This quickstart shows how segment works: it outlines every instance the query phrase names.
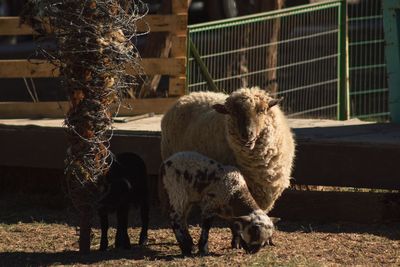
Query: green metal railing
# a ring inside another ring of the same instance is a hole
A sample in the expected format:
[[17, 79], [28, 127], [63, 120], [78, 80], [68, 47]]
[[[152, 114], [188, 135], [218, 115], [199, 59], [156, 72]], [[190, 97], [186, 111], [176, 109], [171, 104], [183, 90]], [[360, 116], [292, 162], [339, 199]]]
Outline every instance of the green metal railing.
[[[390, 117], [390, 108], [396, 121], [400, 121], [400, 94], [395, 90], [398, 86], [396, 77], [393, 73], [400, 68], [400, 61], [393, 51], [398, 51], [398, 23], [400, 11], [392, 11], [399, 5], [397, 0], [362, 0], [354, 4], [341, 0], [307, 5], [281, 10], [208, 23], [189, 26], [189, 36], [192, 41], [192, 48], [196, 50], [198, 58], [188, 55], [188, 91], [208, 90], [212, 89], [229, 92], [244, 86], [259, 86], [267, 89], [271, 82], [279, 84], [277, 94], [285, 97], [283, 107], [289, 116], [298, 117], [327, 118], [344, 120], [355, 117], [370, 120], [387, 121]], [[276, 61], [271, 66], [268, 56], [274, 46]], [[200, 71], [198, 65], [199, 59], [207, 70], [208, 83], [204, 77], [204, 71]], [[277, 22], [280, 26], [278, 36], [274, 39], [271, 34]], [[384, 35], [383, 27], [384, 21], [387, 30], [392, 32], [389, 37]], [[391, 77], [392, 90], [389, 95], [387, 76]], [[383, 15], [382, 3], [386, 3], [386, 19]], [[392, 71], [388, 74], [386, 60], [390, 65]], [[388, 51], [393, 55], [384, 55]]]
[[351, 107], [351, 116], [363, 119], [385, 121], [389, 119], [389, 92], [387, 80], [387, 72], [385, 60], [385, 38], [383, 28], [383, 22], [382, 3], [387, 0], [364, 0], [356, 4], [348, 4], [348, 31], [349, 53], [349, 82]]
[[347, 119], [349, 102], [348, 97], [346, 53], [346, 33], [340, 30], [345, 26], [345, 6], [343, 1], [330, 1], [242, 17], [189, 26], [190, 50], [194, 52], [188, 55], [188, 91], [220, 90], [228, 93], [244, 86], [259, 86], [263, 88], [271, 88], [271, 84], [278, 84], [277, 95], [284, 97], [283, 107], [289, 116], [296, 117], [303, 117], [341, 119]]

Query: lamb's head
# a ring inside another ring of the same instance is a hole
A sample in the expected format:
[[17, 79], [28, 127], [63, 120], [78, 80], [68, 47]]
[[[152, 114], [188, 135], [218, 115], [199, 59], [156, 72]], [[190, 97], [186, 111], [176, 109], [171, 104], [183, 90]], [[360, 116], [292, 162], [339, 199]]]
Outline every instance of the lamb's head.
[[212, 107], [218, 112], [229, 116], [227, 121], [228, 125], [229, 134], [234, 135], [236, 139], [240, 140], [240, 142], [251, 150], [254, 148], [256, 141], [262, 131], [265, 127], [269, 110], [274, 106], [278, 104], [281, 100], [272, 98], [267, 92], [258, 88], [244, 88], [246, 89], [241, 89], [234, 92], [227, 98], [224, 104], [216, 104]]
[[274, 224], [275, 218], [271, 218], [265, 214], [262, 210], [257, 210], [249, 215], [239, 217], [234, 220], [234, 224], [235, 230], [240, 236], [240, 243], [242, 247], [249, 253], [254, 253], [258, 252], [261, 248], [267, 245], [273, 245], [272, 237], [274, 230]]

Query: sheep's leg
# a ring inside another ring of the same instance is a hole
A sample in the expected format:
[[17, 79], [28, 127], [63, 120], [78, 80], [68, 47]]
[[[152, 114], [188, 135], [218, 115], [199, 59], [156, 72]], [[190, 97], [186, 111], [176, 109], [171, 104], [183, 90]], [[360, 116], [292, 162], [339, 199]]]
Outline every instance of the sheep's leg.
[[240, 235], [238, 231], [235, 227], [234, 225], [230, 225], [232, 226], [230, 227], [232, 235], [231, 246], [232, 249], [241, 249]]
[[104, 208], [100, 208], [98, 213], [99, 213], [101, 229], [101, 237], [100, 246], [99, 250], [103, 251], [107, 250], [108, 246], [108, 233], [109, 225], [108, 218], [108, 214], [105, 210]]
[[212, 223], [213, 217], [207, 217], [202, 219], [202, 229], [200, 238], [198, 246], [199, 250], [199, 253], [202, 255], [206, 255], [209, 253], [208, 246], [209, 231], [211, 227]]
[[125, 203], [117, 209], [117, 230], [116, 234], [115, 247], [118, 248], [130, 249], [130, 242], [127, 230], [128, 226], [128, 225], [129, 203]]
[[146, 245], [148, 241], [148, 233], [149, 215], [149, 205], [147, 199], [141, 203], [141, 208], [140, 206], [141, 212], [141, 217], [142, 227], [141, 229], [139, 241], [139, 245]]
[[174, 212], [171, 212], [170, 215], [172, 224], [172, 228], [173, 230], [183, 255], [188, 256], [192, 255], [193, 242], [192, 237], [191, 237], [186, 223], [186, 219], [185, 217]]

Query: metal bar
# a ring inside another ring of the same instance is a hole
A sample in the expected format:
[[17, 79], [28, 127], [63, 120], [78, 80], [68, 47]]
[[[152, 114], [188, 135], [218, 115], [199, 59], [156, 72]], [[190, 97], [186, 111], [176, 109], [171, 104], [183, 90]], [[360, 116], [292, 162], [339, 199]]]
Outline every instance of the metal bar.
[[377, 89], [360, 90], [360, 91], [355, 90], [352, 92], [350, 92], [350, 95], [359, 95], [364, 94], [379, 93], [386, 92], [390, 89], [386, 88], [381, 88]]
[[277, 92], [277, 95], [288, 93], [289, 93], [302, 90], [307, 89], [324, 85], [335, 83], [339, 80], [336, 79], [332, 79], [334, 80], [330, 80], [322, 82], [311, 84], [294, 88], [289, 89], [285, 90], [284, 90]]
[[348, 76], [348, 70], [347, 43], [347, 5], [346, 0], [342, 0], [340, 3], [338, 15], [339, 25], [338, 48], [339, 52], [338, 63], [338, 75], [339, 79], [338, 84], [338, 120], [347, 120], [349, 117], [349, 99]]
[[307, 110], [295, 113], [289, 114], [288, 117], [294, 117], [296, 116], [305, 114], [313, 112], [322, 110], [327, 109], [334, 108], [338, 106], [337, 104], [331, 104], [333, 105], [329, 105]]
[[383, 3], [384, 28], [386, 44], [385, 51], [386, 56], [387, 68], [389, 91], [389, 109], [391, 116], [391, 121], [395, 123], [400, 123], [400, 92], [399, 88], [400, 84], [400, 14], [400, 2], [397, 0], [384, 0]]
[[372, 65], [368, 65], [360, 66], [349, 67], [350, 72], [351, 71], [358, 70], [370, 69], [375, 68], [382, 68], [388, 66], [385, 64], [376, 64]]
[[382, 112], [380, 113], [374, 113], [361, 115], [361, 114], [356, 116], [356, 117], [361, 119], [366, 118], [378, 117], [385, 116], [389, 116], [390, 114], [390, 112]]
[[373, 16], [368, 16], [358, 17], [352, 18], [348, 18], [348, 22], [361, 21], [375, 19], [381, 19], [384, 17], [381, 15], [375, 15]]
[[250, 46], [243, 48], [232, 50], [231, 50], [224, 52], [208, 54], [200, 56], [201, 59], [205, 59], [207, 58], [220, 56], [248, 51], [261, 48], [264, 48], [276, 45], [288, 43], [316, 37], [320, 37], [326, 35], [327, 35], [339, 32], [336, 28], [335, 30], [333, 30], [316, 34], [307, 35], [295, 38], [285, 40], [281, 41], [268, 43], [260, 45]]
[[189, 36], [188, 40], [189, 38], [190, 51], [199, 67], [201, 71], [203, 77], [207, 82], [207, 83], [211, 90], [217, 92], [219, 91], [214, 82], [206, 66], [200, 57], [200, 56], [193, 42]]
[[339, 0], [335, 1], [331, 1], [322, 3], [320, 2], [312, 4], [302, 5], [298, 6], [274, 11], [270, 11], [251, 15], [238, 17], [210, 22], [197, 24], [192, 25], [188, 26], [190, 32], [202, 31], [208, 29], [215, 29], [228, 27], [230, 26], [247, 24], [253, 22], [263, 21], [269, 19], [273, 19], [297, 14], [301, 14], [306, 13], [312, 11], [321, 10], [334, 7], [338, 7], [343, 0]]
[[349, 46], [356, 46], [363, 45], [376, 44], [383, 43], [386, 41], [383, 39], [377, 39], [375, 40], [362, 41], [356, 42], [349, 42]]

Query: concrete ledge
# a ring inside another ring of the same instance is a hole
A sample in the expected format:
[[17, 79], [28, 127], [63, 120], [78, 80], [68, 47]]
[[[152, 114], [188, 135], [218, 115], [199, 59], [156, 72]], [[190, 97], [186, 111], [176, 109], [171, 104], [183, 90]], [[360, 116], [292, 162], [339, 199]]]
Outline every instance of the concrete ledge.
[[[400, 156], [400, 127], [396, 125], [384, 124], [365, 124], [361, 125], [336, 126], [332, 127], [294, 128], [297, 139], [297, 154], [293, 176], [295, 184], [388, 189], [400, 189], [399, 169], [398, 160]], [[0, 153], [0, 165], [40, 168], [63, 169], [66, 147], [66, 137], [63, 128], [53, 127], [0, 125], [0, 136], [2, 153]], [[161, 160], [160, 153], [160, 131], [126, 130], [115, 130], [111, 145], [111, 149], [116, 152], [129, 151], [135, 152], [142, 156], [146, 162], [150, 174], [157, 175]]]

